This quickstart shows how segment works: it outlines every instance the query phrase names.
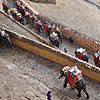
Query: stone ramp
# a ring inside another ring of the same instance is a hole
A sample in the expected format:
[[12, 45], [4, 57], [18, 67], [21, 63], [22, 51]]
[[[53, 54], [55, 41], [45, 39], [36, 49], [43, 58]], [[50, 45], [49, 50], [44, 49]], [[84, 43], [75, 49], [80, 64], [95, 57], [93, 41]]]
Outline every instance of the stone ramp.
[[[28, 73], [21, 69], [22, 68], [24, 67], [22, 66], [19, 67], [19, 66], [12, 63], [1, 57], [0, 58], [0, 97], [4, 100], [47, 100], [46, 97], [46, 93], [51, 89], [49, 88], [45, 85], [43, 84], [35, 78], [34, 78], [30, 76], [29, 75]], [[55, 100], [61, 100], [59, 99], [58, 99], [53, 93], [52, 95], [52, 99]]]

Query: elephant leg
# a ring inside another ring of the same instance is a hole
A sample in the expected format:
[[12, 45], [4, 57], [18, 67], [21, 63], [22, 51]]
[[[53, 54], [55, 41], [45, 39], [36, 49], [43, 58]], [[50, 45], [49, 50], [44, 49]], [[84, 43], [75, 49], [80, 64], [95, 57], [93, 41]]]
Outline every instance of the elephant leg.
[[68, 80], [65, 76], [65, 81], [63, 87], [65, 88], [67, 86]]
[[89, 95], [86, 90], [86, 86], [84, 86], [83, 90], [85, 93], [87, 97], [86, 97], [88, 100], [89, 96]]
[[76, 96], [81, 97], [81, 91], [82, 90], [78, 91], [78, 95]]
[[7, 46], [11, 46], [9, 47], [12, 48], [12, 44], [10, 38], [8, 37], [7, 36], [6, 41]]
[[55, 43], [56, 47], [60, 48], [59, 47], [59, 40], [56, 40]]

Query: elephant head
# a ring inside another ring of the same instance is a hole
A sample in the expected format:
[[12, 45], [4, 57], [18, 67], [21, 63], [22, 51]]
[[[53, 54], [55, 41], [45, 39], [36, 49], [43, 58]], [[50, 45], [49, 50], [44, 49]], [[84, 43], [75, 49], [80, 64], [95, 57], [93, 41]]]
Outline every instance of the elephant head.
[[61, 69], [61, 77], [60, 75], [59, 79], [63, 77], [63, 76], [67, 76], [65, 75], [67, 74], [70, 67], [69, 67], [67, 63], [66, 66]]

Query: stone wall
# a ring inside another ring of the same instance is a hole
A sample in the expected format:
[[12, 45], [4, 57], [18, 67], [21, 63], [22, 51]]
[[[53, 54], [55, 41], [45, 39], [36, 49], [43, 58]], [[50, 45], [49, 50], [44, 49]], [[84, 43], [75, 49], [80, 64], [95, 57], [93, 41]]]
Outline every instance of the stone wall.
[[11, 31], [6, 29], [6, 32], [9, 33], [12, 43], [16, 45], [21, 48], [25, 49], [29, 51], [45, 58], [60, 64], [63, 66], [65, 66], [67, 62], [70, 66], [73, 66], [75, 63], [81, 71], [82, 69], [82, 73], [87, 76], [91, 78], [100, 82], [100, 68], [97, 67], [81, 60], [77, 59], [77, 58], [65, 53], [61, 51], [51, 47], [40, 42], [35, 41], [28, 38], [22, 35], [17, 34], [19, 33], [13, 32]]
[[[94, 52], [96, 52], [96, 50], [100, 50], [100, 41], [98, 41], [94, 39], [92, 39], [84, 34], [81, 33], [76, 31], [77, 30], [74, 30], [66, 26], [60, 25], [60, 30], [61, 28], [63, 37], [67, 38], [68, 40], [70, 36], [71, 36], [74, 41], [75, 42], [90, 50]], [[46, 20], [50, 22], [50, 23], [54, 23], [55, 22], [53, 22], [48, 18], [46, 18], [39, 13], [35, 14], [37, 15], [39, 19], [43, 22]], [[24, 0], [19, 0], [23, 3], [32, 11], [33, 8], [30, 8], [30, 4], [29, 6]], [[60, 24], [56, 23], [55, 24], [59, 25]], [[32, 12], [34, 13], [37, 11], [33, 12], [35, 11]]]
[[39, 3], [51, 3], [56, 4], [56, 0], [29, 0], [31, 1]]

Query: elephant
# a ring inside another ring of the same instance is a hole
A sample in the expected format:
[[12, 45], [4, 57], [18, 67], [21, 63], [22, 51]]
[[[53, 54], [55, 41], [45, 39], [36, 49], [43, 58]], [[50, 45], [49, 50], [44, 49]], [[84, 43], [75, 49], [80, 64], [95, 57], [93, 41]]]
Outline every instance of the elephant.
[[88, 62], [89, 57], [88, 56], [87, 52], [84, 50], [86, 49], [80, 48], [75, 51], [75, 56], [80, 59], [84, 61]]
[[3, 10], [6, 11], [4, 12], [8, 14], [9, 7], [10, 6], [6, 3], [3, 4]]
[[[63, 67], [61, 70], [61, 77], [60, 75], [59, 79], [63, 77], [64, 76], [65, 77], [65, 81], [63, 86], [64, 88], [68, 85], [66, 84], [69, 83], [71, 87], [72, 90], [76, 89], [78, 91], [78, 95], [76, 96], [81, 97], [81, 91], [83, 90], [85, 93], [87, 97], [86, 97], [88, 100], [89, 96], [89, 95], [86, 90], [86, 85], [85, 81], [81, 72], [77, 67], [76, 65], [75, 65], [71, 67], [67, 65], [68, 66]], [[77, 74], [76, 75], [76, 73], [77, 73]]]
[[40, 20], [39, 20], [37, 24], [38, 28], [38, 32], [41, 33], [45, 33], [44, 27]]
[[12, 8], [10, 12], [14, 20], [15, 18], [16, 20], [16, 15], [18, 12], [16, 8]]
[[59, 30], [54, 31], [57, 33], [60, 40], [62, 43], [62, 32]]
[[38, 25], [38, 31], [41, 33], [46, 33], [44, 31], [44, 27], [41, 23], [41, 25]]
[[9, 34], [6, 33], [6, 35], [2, 37], [1, 33], [0, 32], [0, 42], [1, 44], [0, 45], [5, 44], [6, 44], [7, 48], [10, 47], [12, 48], [12, 44], [10, 39]]
[[51, 35], [49, 35], [49, 39], [51, 43], [57, 47], [59, 47], [60, 43], [60, 41], [58, 37], [58, 36], [54, 38], [51, 37]]
[[18, 21], [22, 24], [24, 25], [24, 20], [22, 16], [18, 18]]
[[99, 68], [100, 66], [100, 54], [97, 58], [97, 64], [96, 64]]
[[28, 24], [30, 23], [30, 15], [31, 15], [27, 10], [25, 13], [25, 17], [24, 15], [27, 25]]
[[100, 67], [100, 51], [98, 49], [94, 54], [94, 62], [97, 67]]

